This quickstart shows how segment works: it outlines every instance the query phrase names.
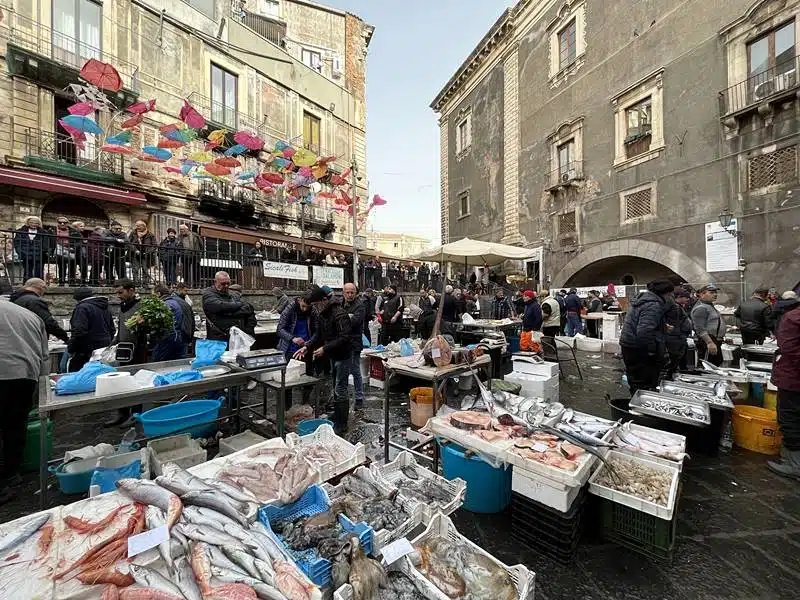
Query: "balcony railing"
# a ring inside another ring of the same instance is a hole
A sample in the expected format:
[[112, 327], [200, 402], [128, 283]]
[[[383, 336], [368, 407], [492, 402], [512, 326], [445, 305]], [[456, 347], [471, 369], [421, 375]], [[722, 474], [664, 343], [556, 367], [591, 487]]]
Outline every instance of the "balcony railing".
[[[63, 66], [79, 71], [86, 61], [92, 58], [111, 64], [119, 72], [123, 88], [133, 92], [139, 92], [138, 67], [131, 63], [121, 60], [107, 52], [50, 28], [17, 13], [10, 13], [9, 18], [9, 44]], [[10, 59], [9, 70], [14, 74], [29, 74], [17, 72], [24, 65], [15, 65]]]
[[87, 134], [87, 139], [82, 146], [75, 143], [71, 136], [64, 133], [48, 132], [37, 129], [27, 128], [24, 134], [24, 161], [28, 164], [40, 169], [88, 180], [101, 180], [106, 178], [122, 180], [123, 174], [123, 156], [99, 151], [100, 143], [94, 136]]
[[243, 2], [240, 0], [231, 0], [231, 7], [230, 14], [232, 18], [262, 37], [280, 47], [284, 46], [285, 40], [287, 33], [287, 26], [285, 22], [267, 16], [249, 12], [243, 8]]
[[791, 95], [800, 87], [800, 55], [795, 57], [761, 73], [754, 75], [743, 81], [720, 92], [719, 96], [721, 116], [734, 114], [768, 101]]
[[564, 165], [547, 173], [546, 178], [546, 188], [550, 190], [571, 185], [575, 182], [584, 178], [583, 173], [583, 161], [572, 161]]

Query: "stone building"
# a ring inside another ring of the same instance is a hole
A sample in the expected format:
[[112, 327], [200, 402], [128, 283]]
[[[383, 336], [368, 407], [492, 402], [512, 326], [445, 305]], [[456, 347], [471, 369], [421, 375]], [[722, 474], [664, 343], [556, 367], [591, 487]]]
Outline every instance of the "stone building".
[[[365, 91], [367, 50], [374, 29], [354, 15], [305, 0], [44, 0], [1, 0], [0, 43], [4, 51], [0, 61], [0, 148], [0, 229], [16, 229], [30, 216], [40, 216], [47, 227], [59, 215], [83, 222], [87, 228], [117, 220], [127, 232], [135, 220], [145, 220], [160, 242], [169, 228], [185, 222], [203, 236], [208, 254], [244, 252], [256, 239], [265, 240], [271, 252], [300, 249], [302, 221], [306, 245], [345, 253], [352, 242], [351, 219], [320, 201], [306, 207], [302, 216], [297, 204], [290, 204], [279, 194], [268, 195], [220, 180], [193, 180], [165, 173], [160, 165], [100, 151], [104, 136], [89, 136], [84, 149], [77, 148], [57, 122], [76, 101], [68, 86], [78, 82], [78, 70], [91, 57], [114, 65], [122, 77], [122, 89], [109, 97], [118, 109], [155, 97], [157, 110], [148, 113], [131, 145], [138, 151], [159, 141], [159, 126], [176, 122], [185, 99], [207, 119], [207, 129], [249, 130], [264, 139], [271, 150], [279, 139], [321, 155], [337, 157], [330, 170], [342, 173], [356, 160], [358, 197], [367, 198]], [[119, 131], [123, 112], [100, 113], [97, 120], [108, 136]], [[245, 157], [245, 168], [259, 170], [267, 154], [251, 153]], [[203, 150], [203, 141], [194, 141], [190, 149]]]
[[392, 233], [371, 231], [366, 233], [366, 247], [371, 250], [374, 250], [383, 255], [390, 257], [407, 259], [427, 249], [431, 244], [431, 240], [423, 237], [404, 233]]
[[607, 0], [521, 0], [501, 16], [430, 105], [440, 115], [442, 236], [446, 242], [465, 237], [518, 244], [541, 250], [527, 269], [536, 286], [604, 286], [609, 282], [640, 285], [657, 276], [675, 276], [696, 286], [714, 280], [732, 301], [763, 283], [787, 290], [800, 281], [798, 148], [800, 120], [800, 64], [797, 54], [800, 0]]

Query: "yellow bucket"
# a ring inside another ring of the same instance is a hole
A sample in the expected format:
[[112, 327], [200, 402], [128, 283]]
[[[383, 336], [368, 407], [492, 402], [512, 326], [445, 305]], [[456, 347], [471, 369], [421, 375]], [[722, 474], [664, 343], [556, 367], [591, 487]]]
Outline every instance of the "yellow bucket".
[[418, 387], [412, 389], [409, 394], [410, 406], [410, 419], [413, 425], [417, 427], [423, 427], [433, 415], [433, 389], [429, 387]]
[[765, 392], [764, 391], [763, 407], [770, 410], [777, 410], [777, 387], [772, 385], [771, 383], [767, 383], [767, 388]]
[[744, 405], [736, 405], [733, 410], [732, 421], [735, 444], [739, 447], [767, 455], [779, 455], [782, 437], [778, 427], [776, 411], [759, 407]]

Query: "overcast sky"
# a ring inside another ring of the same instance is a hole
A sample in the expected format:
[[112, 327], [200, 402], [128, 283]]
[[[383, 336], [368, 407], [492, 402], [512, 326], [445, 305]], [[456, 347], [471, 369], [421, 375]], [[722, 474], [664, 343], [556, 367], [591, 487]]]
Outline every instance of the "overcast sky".
[[372, 194], [378, 193], [388, 200], [388, 204], [373, 210], [370, 226], [379, 231], [419, 235], [438, 241], [440, 236], [439, 131], [436, 114], [428, 107], [433, 99], [504, 10], [514, 4], [513, 0], [320, 0], [325, 4], [356, 14], [376, 28], [369, 49], [367, 72], [367, 101], [368, 175]]

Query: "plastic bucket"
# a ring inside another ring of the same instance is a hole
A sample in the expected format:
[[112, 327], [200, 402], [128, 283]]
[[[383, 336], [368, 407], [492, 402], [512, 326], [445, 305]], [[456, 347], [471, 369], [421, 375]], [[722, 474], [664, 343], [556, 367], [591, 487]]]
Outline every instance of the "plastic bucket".
[[417, 427], [423, 427], [433, 415], [433, 389], [429, 387], [417, 387], [411, 389], [409, 393], [410, 417], [411, 423]]
[[749, 384], [750, 388], [750, 393], [749, 398], [750, 402], [754, 405], [759, 406], [763, 405], [764, 398], [765, 392], [765, 384], [758, 382], [752, 382]]
[[449, 480], [460, 478], [467, 482], [466, 494], [462, 508], [474, 513], [492, 514], [501, 512], [509, 505], [512, 495], [512, 467], [493, 467], [482, 458], [474, 455], [468, 457], [464, 448], [452, 443], [442, 445], [442, 461], [444, 477]]
[[767, 388], [764, 394], [763, 405], [765, 409], [773, 410], [777, 410], [777, 387], [773, 386], [771, 383], [767, 383]]
[[733, 410], [732, 421], [734, 432], [734, 443], [738, 446], [756, 452], [769, 455], [779, 455], [782, 437], [778, 427], [776, 411], [759, 407], [744, 405], [736, 405]]
[[86, 493], [89, 489], [92, 477], [96, 469], [93, 467], [89, 469], [76, 472], [65, 472], [63, 463], [57, 467], [52, 466], [48, 467], [49, 472], [55, 475], [58, 481], [61, 492], [65, 494], [79, 494]]
[[296, 430], [297, 435], [302, 436], [313, 433], [322, 425], [326, 424], [333, 427], [334, 423], [327, 419], [308, 419], [298, 422]]
[[520, 336], [514, 335], [507, 335], [507, 340], [508, 350], [511, 354], [520, 352]]
[[[23, 462], [21, 469], [23, 473], [38, 471], [40, 463], [40, 430], [41, 422], [37, 413], [34, 411], [29, 414], [27, 425], [27, 432]], [[53, 419], [48, 419], [47, 423], [46, 446], [47, 454], [46, 459], [49, 459], [52, 452], [52, 436], [54, 424]]]
[[205, 425], [217, 419], [222, 402], [218, 400], [194, 400], [170, 404], [153, 409], [141, 414], [133, 414], [134, 418], [142, 424], [143, 431], [146, 436], [161, 436], [179, 432], [189, 432], [198, 437], [204, 435], [212, 427]]

